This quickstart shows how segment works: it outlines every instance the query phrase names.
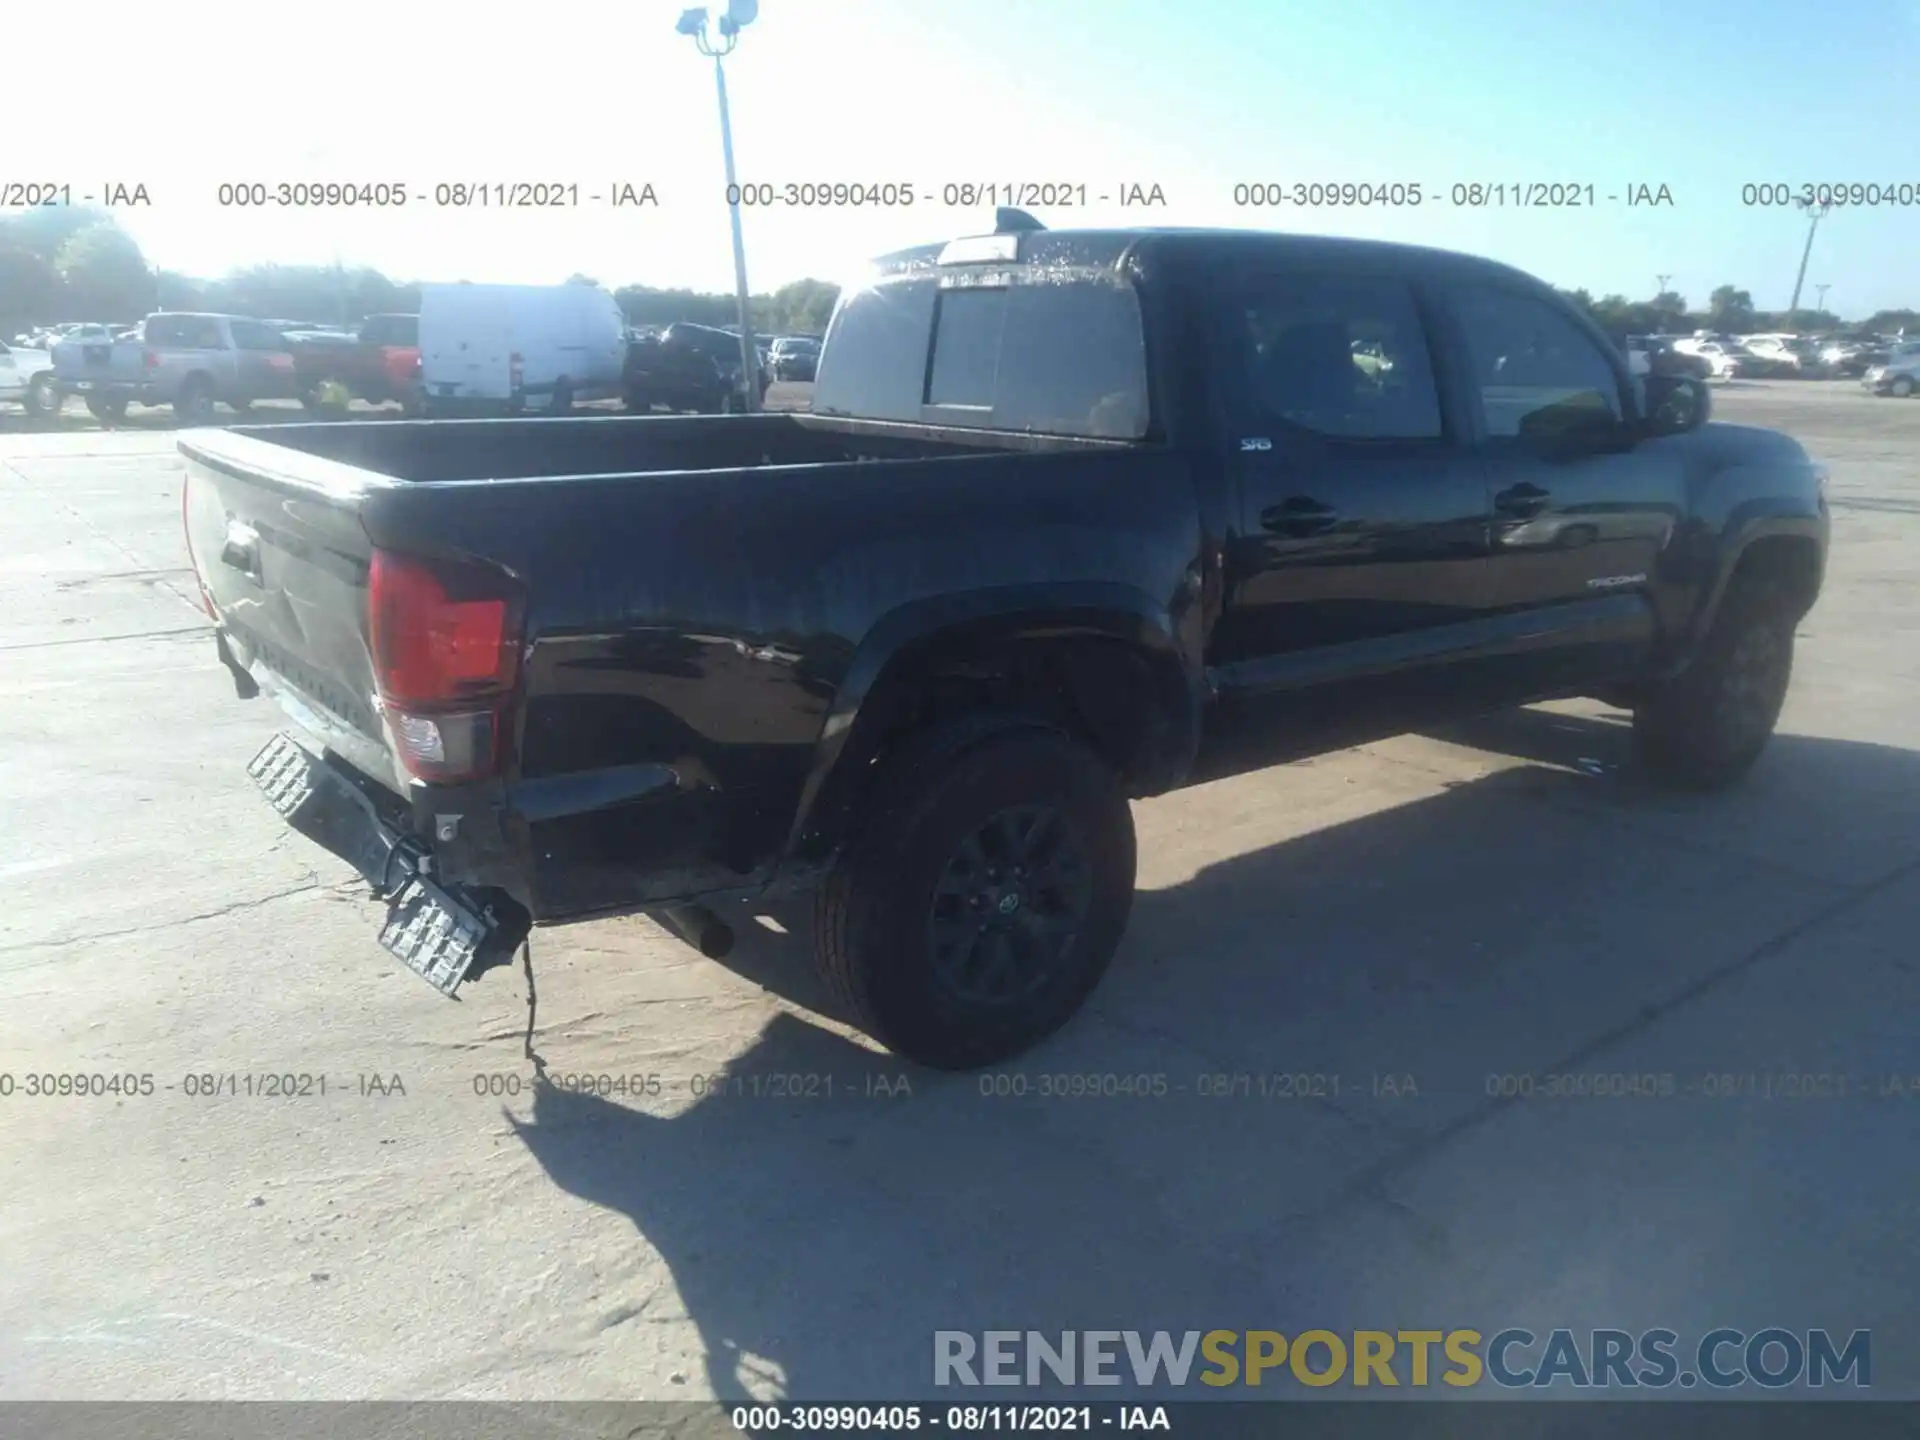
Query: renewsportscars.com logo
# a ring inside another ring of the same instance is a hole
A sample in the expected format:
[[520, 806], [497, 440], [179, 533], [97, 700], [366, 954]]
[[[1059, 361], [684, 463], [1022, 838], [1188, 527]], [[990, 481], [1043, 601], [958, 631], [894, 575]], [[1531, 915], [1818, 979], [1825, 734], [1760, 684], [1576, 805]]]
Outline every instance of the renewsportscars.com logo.
[[935, 1331], [935, 1383], [939, 1386], [1164, 1386], [1257, 1387], [1270, 1383], [1308, 1386], [1473, 1387], [1488, 1383], [1507, 1388], [1691, 1388], [1871, 1386], [1871, 1331], [1854, 1329], [1841, 1344], [1824, 1328], [1798, 1332], [1773, 1326], [1752, 1332], [1731, 1328], [1710, 1329], [1689, 1347], [1674, 1330], [1556, 1329], [1543, 1336], [1516, 1327], [1486, 1337], [1479, 1330], [1304, 1330], [1291, 1335], [1271, 1330], [1153, 1331]]

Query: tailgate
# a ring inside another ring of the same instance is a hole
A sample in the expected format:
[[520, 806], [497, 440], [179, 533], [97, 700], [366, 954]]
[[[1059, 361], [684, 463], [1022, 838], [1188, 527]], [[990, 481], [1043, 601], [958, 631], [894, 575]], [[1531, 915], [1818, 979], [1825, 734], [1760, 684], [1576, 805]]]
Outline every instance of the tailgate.
[[396, 387], [404, 387], [410, 385], [420, 377], [421, 362], [419, 348], [412, 346], [381, 346], [378, 353], [379, 369], [390, 384]]
[[[343, 467], [257, 440], [218, 436], [223, 455], [210, 461], [181, 440], [186, 472], [183, 511], [191, 557], [233, 658], [308, 734], [386, 786], [401, 788], [375, 702], [375, 681], [367, 629], [367, 586], [372, 549], [351, 487], [329, 486], [317, 479], [324, 471], [352, 475]], [[259, 467], [231, 463], [233, 450], [259, 452]]]
[[61, 379], [136, 382], [145, 378], [145, 346], [137, 342], [85, 342], [61, 341], [51, 351], [55, 372]]

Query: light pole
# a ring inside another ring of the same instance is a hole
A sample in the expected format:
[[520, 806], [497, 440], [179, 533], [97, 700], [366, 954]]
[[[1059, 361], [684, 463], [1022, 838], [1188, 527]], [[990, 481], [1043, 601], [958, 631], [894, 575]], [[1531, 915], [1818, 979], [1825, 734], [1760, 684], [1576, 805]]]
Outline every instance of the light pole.
[[1795, 204], [1810, 215], [1809, 229], [1788, 311], [1789, 317], [1797, 312], [1805, 273], [1817, 225], [1832, 209], [1831, 201], [1812, 203], [1804, 199], [1796, 199]]
[[1816, 284], [1816, 313], [1824, 313], [1824, 295], [1831, 287], [1830, 283], [1826, 284]]
[[740, 30], [757, 16], [757, 0], [728, 0], [726, 12], [718, 21], [719, 40], [716, 44], [709, 32], [709, 12], [703, 7], [684, 10], [676, 25], [677, 32], [693, 38], [700, 53], [713, 59], [730, 217], [740, 335], [744, 404], [750, 412], [760, 408], [758, 351], [754, 341], [730, 123], [723, 59], [736, 47]]
[[[1668, 293], [1669, 282], [1674, 277], [1670, 274], [1656, 274], [1656, 292], [1654, 303], [1657, 308], [1660, 300]], [[1656, 309], [1656, 314], [1662, 314], [1666, 313]], [[1664, 321], [1658, 322], [1664, 325]]]

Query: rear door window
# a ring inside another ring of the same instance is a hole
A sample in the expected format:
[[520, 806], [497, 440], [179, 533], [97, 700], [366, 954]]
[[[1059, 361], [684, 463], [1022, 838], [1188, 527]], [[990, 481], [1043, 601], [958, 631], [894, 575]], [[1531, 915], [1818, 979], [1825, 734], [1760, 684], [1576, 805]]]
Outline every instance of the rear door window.
[[1425, 330], [1408, 284], [1399, 278], [1361, 274], [1278, 271], [1238, 277], [1230, 284], [1218, 316], [1222, 366], [1237, 427], [1251, 435], [1285, 427], [1349, 441], [1438, 441], [1443, 435], [1442, 410]]
[[146, 343], [154, 346], [187, 349], [221, 349], [225, 347], [217, 319], [207, 316], [183, 315], [161, 315], [150, 318], [146, 323]]
[[237, 319], [230, 322], [230, 329], [237, 348], [252, 351], [276, 351], [288, 348], [288, 343], [281, 333], [262, 323]]

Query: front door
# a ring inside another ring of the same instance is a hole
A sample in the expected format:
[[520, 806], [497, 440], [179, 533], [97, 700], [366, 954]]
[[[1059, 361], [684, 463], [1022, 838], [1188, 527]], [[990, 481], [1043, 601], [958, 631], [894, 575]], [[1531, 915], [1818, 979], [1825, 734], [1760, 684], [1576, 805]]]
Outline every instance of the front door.
[[1502, 682], [1512, 698], [1570, 692], [1630, 675], [1648, 658], [1657, 631], [1653, 597], [1658, 569], [1686, 511], [1684, 439], [1629, 441], [1625, 374], [1594, 337], [1548, 298], [1478, 280], [1449, 282], [1442, 289], [1446, 324], [1453, 326], [1464, 365], [1476, 450], [1484, 467], [1493, 510], [1488, 600], [1490, 613], [1512, 626]]
[[1277, 696], [1312, 685], [1425, 669], [1473, 648], [1486, 602], [1488, 517], [1485, 479], [1437, 385], [1426, 321], [1410, 282], [1390, 272], [1296, 270], [1277, 260], [1216, 276], [1214, 350], [1238, 519], [1224, 549], [1225, 592], [1210, 659], [1222, 698]]

